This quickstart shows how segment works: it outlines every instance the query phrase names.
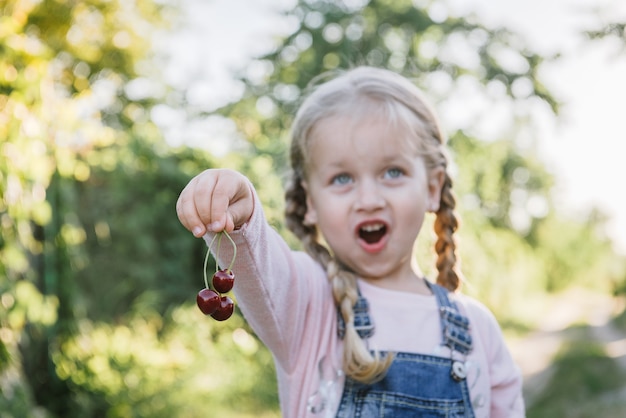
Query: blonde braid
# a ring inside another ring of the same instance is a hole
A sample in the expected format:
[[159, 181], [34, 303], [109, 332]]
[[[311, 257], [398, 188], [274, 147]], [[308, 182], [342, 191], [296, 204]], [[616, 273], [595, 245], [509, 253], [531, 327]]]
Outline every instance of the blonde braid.
[[461, 281], [460, 273], [457, 270], [456, 243], [453, 235], [458, 227], [458, 220], [454, 212], [456, 201], [452, 189], [452, 180], [446, 172], [444, 182], [441, 193], [440, 206], [437, 212], [434, 227], [437, 236], [437, 240], [435, 244], [435, 250], [437, 254], [436, 266], [439, 273], [437, 279], [437, 283], [452, 291], [456, 290], [460, 287]]
[[344, 371], [348, 377], [363, 383], [371, 383], [382, 378], [393, 360], [393, 355], [382, 357], [377, 353], [372, 355], [354, 325], [354, 312], [353, 308], [357, 301], [358, 295], [356, 278], [354, 274], [344, 269], [324, 246], [319, 243], [317, 227], [305, 224], [304, 219], [306, 212], [306, 192], [302, 186], [299, 176], [295, 175], [291, 184], [286, 189], [286, 222], [289, 229], [301, 240], [306, 251], [325, 268], [330, 283], [335, 304], [339, 309], [339, 313], [343, 318], [345, 325], [343, 360]]

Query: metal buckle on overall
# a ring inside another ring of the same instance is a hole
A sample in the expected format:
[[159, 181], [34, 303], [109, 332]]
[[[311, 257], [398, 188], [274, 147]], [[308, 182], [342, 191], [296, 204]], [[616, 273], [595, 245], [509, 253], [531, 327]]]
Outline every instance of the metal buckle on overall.
[[[371, 337], [374, 333], [375, 328], [373, 323], [369, 314], [369, 304], [366, 298], [359, 295], [357, 301], [353, 307], [354, 315], [354, 326], [359, 336], [363, 339]], [[339, 338], [343, 339], [345, 335], [345, 328], [346, 330], [345, 322], [338, 308], [338, 328], [337, 330]]]
[[455, 309], [448, 307], [440, 307], [441, 314], [444, 324], [444, 345], [448, 347], [452, 350], [460, 352], [462, 354], [468, 354], [472, 349], [472, 338], [469, 329], [469, 319], [459, 313]]
[[[469, 329], [469, 319], [461, 314], [454, 308], [445, 306], [440, 308], [441, 317], [444, 325], [444, 345], [448, 347], [453, 351], [457, 351], [465, 356], [472, 350], [472, 338]], [[457, 383], [467, 378], [467, 368], [464, 362], [459, 360], [453, 360], [450, 375]]]

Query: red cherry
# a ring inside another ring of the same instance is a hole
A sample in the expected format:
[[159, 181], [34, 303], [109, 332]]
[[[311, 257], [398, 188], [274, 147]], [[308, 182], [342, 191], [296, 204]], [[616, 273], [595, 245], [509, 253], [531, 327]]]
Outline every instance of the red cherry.
[[222, 296], [220, 299], [220, 304], [216, 311], [211, 314], [214, 319], [218, 321], [223, 321], [229, 318], [233, 314], [234, 308], [234, 302], [230, 297], [226, 296]]
[[197, 304], [200, 310], [206, 315], [210, 315], [214, 313], [220, 306], [220, 295], [214, 291], [207, 288], [205, 288], [198, 292], [197, 299]]
[[234, 273], [229, 269], [223, 269], [217, 271], [213, 276], [212, 280], [213, 286], [217, 292], [222, 293], [226, 293], [230, 291], [233, 287], [234, 283]]

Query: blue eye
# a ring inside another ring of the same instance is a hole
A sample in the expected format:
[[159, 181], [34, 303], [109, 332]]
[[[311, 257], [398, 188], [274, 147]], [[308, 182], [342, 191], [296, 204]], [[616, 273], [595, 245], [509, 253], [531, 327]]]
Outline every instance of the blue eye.
[[387, 178], [391, 178], [393, 179], [401, 177], [404, 173], [401, 169], [397, 168], [389, 168], [385, 173], [385, 177]]
[[351, 177], [348, 175], [344, 173], [345, 174], [340, 174], [332, 178], [331, 182], [332, 184], [341, 185], [345, 185], [351, 182]]

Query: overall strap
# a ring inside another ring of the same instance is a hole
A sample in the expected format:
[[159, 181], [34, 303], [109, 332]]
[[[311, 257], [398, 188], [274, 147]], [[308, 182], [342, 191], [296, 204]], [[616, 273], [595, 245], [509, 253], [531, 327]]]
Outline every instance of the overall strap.
[[435, 295], [438, 303], [441, 319], [441, 326], [443, 341], [443, 345], [462, 354], [468, 354], [472, 349], [472, 338], [469, 329], [469, 319], [465, 316], [461, 314], [456, 304], [448, 296], [449, 291], [445, 288], [439, 285], [431, 283], [427, 280], [425, 281]]
[[[357, 287], [358, 297], [356, 302], [353, 307], [354, 317], [354, 326], [359, 336], [363, 339], [371, 337], [374, 333], [375, 328], [369, 312], [369, 304], [366, 298], [362, 296], [360, 291]], [[338, 325], [337, 330], [339, 338], [343, 339], [345, 335], [345, 330], [346, 328], [344, 319], [339, 308], [337, 308]]]

